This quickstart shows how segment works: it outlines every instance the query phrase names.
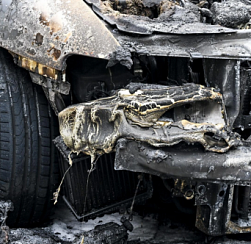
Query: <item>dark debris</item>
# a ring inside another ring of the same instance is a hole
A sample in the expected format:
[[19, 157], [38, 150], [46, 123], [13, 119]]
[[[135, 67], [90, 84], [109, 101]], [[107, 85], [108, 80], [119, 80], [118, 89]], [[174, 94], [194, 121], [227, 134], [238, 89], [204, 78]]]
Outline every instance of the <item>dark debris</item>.
[[[215, 25], [220, 25], [228, 28], [239, 29], [250, 28], [246, 26], [250, 22], [251, 2], [247, 0], [236, 0], [238, 1], [230, 0], [226, 1], [204, 0], [132, 0], [128, 1], [120, 0], [116, 1], [112, 0], [101, 0], [98, 2], [90, 0], [87, 0], [88, 3], [91, 3], [96, 6], [99, 10], [95, 9], [93, 10], [104, 16], [104, 19], [113, 24], [116, 22], [118, 28], [124, 31], [133, 32], [137, 29], [137, 32], [143, 32], [145, 28], [146, 33], [149, 32], [149, 28], [145, 25], [152, 25], [152, 21], [159, 26], [151, 29], [154, 31], [166, 32], [164, 26], [168, 23], [173, 25], [173, 28], [167, 30], [170, 33], [182, 32], [176, 29], [178, 28], [175, 24], [179, 23], [179, 28], [183, 25], [201, 23]], [[188, 30], [192, 27], [186, 27], [184, 31], [187, 33], [194, 32], [196, 30]], [[204, 30], [209, 33], [209, 28]], [[217, 32], [217, 27], [213, 31]], [[205, 24], [204, 28], [208, 28]]]

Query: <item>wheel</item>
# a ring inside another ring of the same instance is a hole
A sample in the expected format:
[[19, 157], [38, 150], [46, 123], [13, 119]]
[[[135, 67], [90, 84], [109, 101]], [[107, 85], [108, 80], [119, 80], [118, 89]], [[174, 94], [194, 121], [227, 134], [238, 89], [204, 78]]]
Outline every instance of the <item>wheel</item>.
[[0, 49], [0, 200], [11, 200], [14, 205], [14, 211], [8, 214], [7, 224], [16, 227], [25, 227], [44, 222], [50, 214], [50, 210], [52, 206], [53, 193], [56, 188], [56, 183], [58, 179], [58, 164], [55, 155], [55, 149], [52, 141], [58, 133], [57, 120], [50, 108], [42, 90], [39, 86], [33, 84], [27, 71], [15, 65], [12, 57], [6, 50]]

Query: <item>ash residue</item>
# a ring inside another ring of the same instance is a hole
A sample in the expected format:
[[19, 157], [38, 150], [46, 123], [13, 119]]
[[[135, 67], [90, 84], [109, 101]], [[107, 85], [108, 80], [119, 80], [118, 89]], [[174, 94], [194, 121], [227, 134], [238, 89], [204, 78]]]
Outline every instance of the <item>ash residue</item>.
[[71, 242], [64, 242], [59, 239], [55, 238], [54, 238], [53, 234], [49, 231], [49, 228], [44, 228], [46, 229], [41, 228], [27, 229], [18, 228], [20, 229], [12, 229], [10, 233], [10, 243], [15, 244], [42, 244], [40, 243], [47, 244], [53, 244], [60, 243], [68, 244]]
[[[250, 234], [244, 235], [233, 235], [228, 237], [206, 237], [194, 227], [194, 216], [181, 213], [177, 209], [171, 200], [172, 198], [168, 192], [162, 193], [163, 187], [155, 182], [155, 190], [154, 199], [153, 199], [143, 206], [138, 206], [135, 210], [132, 222], [134, 226], [133, 232], [129, 232], [128, 239], [124, 244], [165, 244], [178, 243], [182, 244], [189, 243], [203, 244], [208, 243], [223, 244], [250, 244]], [[84, 243], [87, 244], [87, 239], [91, 237], [95, 231], [99, 235], [103, 233], [102, 230], [107, 229], [107, 234], [111, 233], [115, 234], [114, 228], [121, 228], [118, 223], [121, 216], [117, 213], [92, 220], [82, 223], [77, 221], [71, 213], [69, 209], [60, 202], [56, 209], [56, 213], [54, 216], [53, 224], [47, 227], [24, 229], [26, 228], [10, 229], [9, 244], [80, 244], [84, 235], [85, 236]], [[95, 229], [96, 223], [103, 226]], [[95, 235], [91, 243], [101, 243], [95, 241]], [[102, 224], [107, 222], [108, 225]], [[117, 226], [113, 224], [117, 222]], [[109, 235], [114, 237], [117, 235]], [[208, 240], [214, 240], [214, 242], [210, 241]]]
[[[110, 1], [111, 5], [111, 6], [113, 9], [122, 13], [125, 14], [133, 15], [146, 16], [150, 18], [154, 18], [154, 11], [149, 7], [144, 4], [144, 1], [140, 0], [135, 0], [125, 1], [121, 0], [123, 1]], [[155, 5], [159, 4], [159, 2], [154, 4]]]
[[157, 21], [171, 22], [192, 23], [205, 23], [215, 25], [214, 24], [236, 29], [247, 28], [246, 24], [250, 22], [251, 4], [249, 0], [230, 0], [226, 1], [204, 0], [154, 0], [127, 0], [129, 1], [121, 0], [107, 0], [103, 1], [100, 2], [107, 7], [101, 9], [103, 13], [111, 13], [115, 10], [116, 15], [120, 14], [148, 17]]
[[110, 56], [110, 57], [109, 61], [107, 65], [107, 68], [109, 68], [113, 66], [118, 63], [119, 63], [124, 66], [130, 69], [133, 64], [132, 58], [131, 57], [131, 53], [128, 49], [120, 47]]
[[9, 228], [6, 224], [6, 221], [8, 216], [8, 212], [14, 210], [14, 207], [12, 202], [8, 200], [9, 201], [0, 201], [0, 235], [0, 243], [9, 243]]
[[199, 8], [198, 6], [187, 1], [182, 4], [174, 4], [172, 3], [174, 2], [165, 0], [161, 2], [159, 9], [159, 19], [167, 21], [180, 21], [188, 23], [199, 22], [200, 22], [200, 15]]
[[127, 240], [128, 236], [126, 228], [115, 223], [110, 222], [110, 223], [105, 224], [96, 226], [93, 230], [89, 232], [83, 237], [84, 243], [89, 244], [95, 243], [114, 244], [122, 244], [127, 243]]
[[226, 27], [235, 28], [239, 28], [248, 23], [250, 19], [250, 15], [247, 6], [240, 1], [226, 1], [228, 2], [217, 3], [217, 2], [213, 3], [211, 9], [212, 15], [212, 19], [214, 24], [218, 24]]

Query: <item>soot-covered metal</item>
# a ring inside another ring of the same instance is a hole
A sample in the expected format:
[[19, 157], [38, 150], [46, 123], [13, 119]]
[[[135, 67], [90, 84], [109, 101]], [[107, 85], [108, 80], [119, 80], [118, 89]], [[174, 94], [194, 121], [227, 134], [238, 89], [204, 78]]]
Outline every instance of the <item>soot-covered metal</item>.
[[[249, 80], [249, 64], [243, 61], [206, 59], [202, 62], [204, 82], [208, 87], [196, 83], [196, 75], [190, 70], [194, 82], [188, 83], [184, 81], [178, 85], [171, 84], [167, 85], [136, 83], [130, 83], [126, 88], [112, 91], [109, 97], [102, 98], [91, 101], [70, 106], [59, 113], [60, 131], [66, 145], [73, 152], [78, 153], [82, 152], [89, 155], [94, 159], [98, 155], [116, 151], [115, 164], [115, 170], [126, 170], [156, 175], [168, 182], [167, 189], [179, 196], [183, 196], [187, 199], [195, 199], [197, 210], [196, 226], [205, 233], [212, 235], [219, 235], [230, 233], [248, 232], [247, 228], [239, 225], [237, 219], [247, 218], [248, 212], [249, 195], [240, 193], [245, 187], [249, 189], [251, 168], [250, 163], [251, 152], [250, 147], [250, 142], [247, 136], [243, 136], [248, 128], [244, 126], [243, 120], [248, 119], [250, 115], [244, 115], [248, 109]], [[184, 179], [182, 189], [186, 188], [185, 192], [179, 188], [174, 191], [173, 180]], [[241, 190], [233, 192], [234, 186]], [[183, 64], [190, 66], [184, 60]]]
[[251, 33], [250, 29], [251, 5], [250, 0], [207, 1], [189, 0], [99, 0], [7, 1], [3, 0], [0, 4], [0, 46], [10, 51], [16, 63], [23, 68], [29, 70], [33, 82], [42, 86], [48, 99], [59, 118], [61, 136], [70, 151], [78, 154], [82, 152], [92, 157], [92, 164], [96, 156], [115, 152], [115, 169], [144, 173], [161, 177], [166, 188], [175, 197], [184, 197], [188, 200], [193, 199], [197, 207], [196, 226], [205, 233], [212, 235], [251, 232], [250, 190], [251, 178], [251, 139], [251, 101]]
[[113, 151], [116, 143], [119, 138], [125, 138], [148, 143], [156, 147], [172, 146], [183, 141], [187, 143], [199, 143], [208, 151], [217, 152], [222, 153], [228, 151], [231, 147], [240, 145], [241, 141], [238, 134], [229, 131], [224, 119], [224, 106], [221, 94], [213, 89], [194, 84], [189, 84], [182, 86], [175, 86], [171, 87], [148, 85], [141, 84], [141, 90], [138, 85], [136, 89], [122, 89], [116, 92], [114, 96], [68, 107], [59, 114], [60, 128], [60, 132], [67, 146], [74, 152], [82, 152], [94, 156], [98, 154], [109, 153]]
[[93, 10], [106, 21], [111, 24], [116, 26], [119, 30], [131, 33], [135, 33], [147, 35], [154, 33], [152, 32], [165, 33], [185, 34], [212, 33], [230, 33], [234, 31], [229, 28], [239, 29], [244, 28], [249, 28], [250, 12], [250, 1], [244, 1], [232, 1], [230, 0], [225, 2], [209, 1], [175, 0], [130, 0], [126, 1], [120, 0], [101, 0], [97, 1], [87, 0], [85, 1], [93, 6]]

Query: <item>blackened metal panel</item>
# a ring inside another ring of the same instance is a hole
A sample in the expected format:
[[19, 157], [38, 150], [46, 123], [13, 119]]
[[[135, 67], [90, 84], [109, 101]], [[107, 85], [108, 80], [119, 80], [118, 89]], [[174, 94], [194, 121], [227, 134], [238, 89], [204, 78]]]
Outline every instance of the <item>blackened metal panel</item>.
[[251, 30], [242, 30], [235, 33], [225, 34], [209, 34], [187, 35], [156, 34], [154, 35], [142, 37], [138, 36], [131, 36], [114, 33], [114, 35], [121, 44], [122, 45], [125, 43], [128, 48], [134, 52], [137, 52], [141, 54], [156, 56], [184, 57], [191, 58], [206, 58], [229, 59], [251, 59], [251, 38], [250, 40]]
[[170, 147], [156, 148], [145, 143], [133, 141], [125, 141], [124, 139], [118, 141], [116, 149], [115, 166], [115, 170], [129, 170], [135, 172], [142, 172], [164, 177], [162, 178], [174, 177], [215, 182], [225, 182], [239, 184], [251, 182], [251, 168], [250, 164], [251, 152], [250, 146], [233, 149], [223, 154], [211, 152], [205, 152], [202, 148], [197, 145], [188, 145], [185, 143]]
[[228, 122], [231, 129], [233, 124], [239, 113], [241, 107], [240, 104], [240, 98], [241, 96], [240, 91], [241, 87], [240, 74], [240, 62], [235, 60], [226, 60], [208, 59], [204, 59], [203, 64], [205, 80], [206, 84], [210, 87], [214, 87], [218, 88], [223, 96], [223, 100], [225, 105], [227, 116]]
[[198, 183], [196, 189], [195, 205], [197, 205], [196, 223], [196, 227], [205, 233], [209, 235], [217, 236], [224, 235], [227, 231], [229, 223], [231, 212], [233, 192], [233, 186], [224, 184]]

